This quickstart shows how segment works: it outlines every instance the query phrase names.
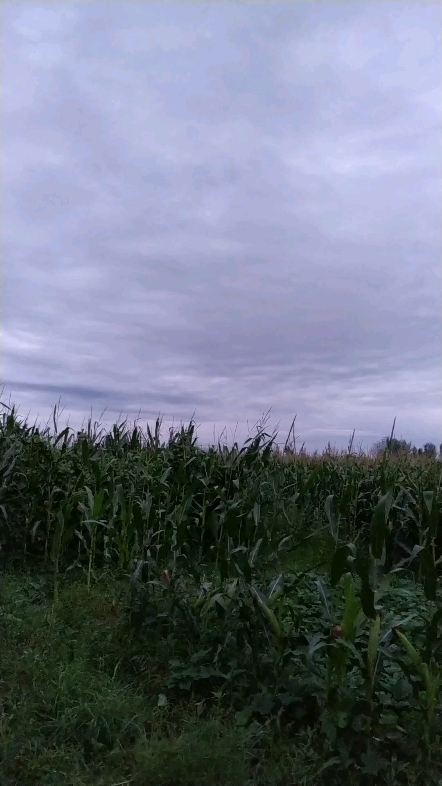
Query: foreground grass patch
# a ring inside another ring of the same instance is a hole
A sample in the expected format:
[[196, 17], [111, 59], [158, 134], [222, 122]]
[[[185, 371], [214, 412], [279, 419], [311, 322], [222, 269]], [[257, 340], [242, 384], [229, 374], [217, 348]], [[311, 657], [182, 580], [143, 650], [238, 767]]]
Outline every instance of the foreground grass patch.
[[[238, 708], [229, 710], [222, 701], [206, 703], [193, 690], [175, 700], [176, 693], [168, 691], [164, 643], [157, 647], [155, 636], [132, 637], [127, 624], [127, 587], [122, 578], [104, 571], [89, 591], [83, 578], [66, 581], [54, 606], [49, 575], [6, 571], [1, 577], [1, 673], [2, 719], [0, 730], [0, 780], [3, 786], [54, 786], [62, 781], [67, 786], [111, 786], [119, 783], [136, 786], [297, 786], [302, 784], [367, 783], [356, 771], [341, 769], [339, 775], [329, 771], [338, 765], [320, 730], [294, 724], [277, 729], [262, 706], [245, 725]], [[402, 614], [424, 609], [425, 598], [411, 583], [395, 581], [390, 590], [392, 607]], [[312, 574], [301, 582], [297, 603], [304, 628], [311, 628], [321, 611]], [[392, 763], [391, 784], [423, 784], [411, 763]], [[419, 718], [408, 713], [409, 731], [419, 730]], [[376, 771], [376, 757], [370, 765]]]
[[83, 583], [74, 583], [64, 589], [55, 608], [50, 597], [44, 597], [45, 580], [5, 573], [1, 580], [1, 676], [2, 720], [0, 734], [1, 786], [36, 784], [79, 784], [118, 782], [119, 777], [129, 783], [150, 784], [244, 784], [247, 777], [248, 764], [243, 747], [245, 737], [217, 720], [199, 720], [196, 712], [181, 712], [180, 721], [187, 730], [180, 733], [158, 705], [157, 695], [150, 698], [119, 668], [124, 657], [124, 639], [116, 600], [110, 597], [108, 588], [96, 587], [89, 593]]

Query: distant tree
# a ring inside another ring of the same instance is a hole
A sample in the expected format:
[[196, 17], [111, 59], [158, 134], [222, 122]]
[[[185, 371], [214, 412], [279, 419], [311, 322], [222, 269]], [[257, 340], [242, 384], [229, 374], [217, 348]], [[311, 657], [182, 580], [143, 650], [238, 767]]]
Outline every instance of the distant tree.
[[436, 456], [437, 451], [436, 450], [436, 446], [432, 443], [425, 443], [423, 450], [424, 455], [429, 456], [427, 457], [435, 458]]
[[396, 438], [385, 437], [379, 442], [375, 444], [373, 450], [376, 455], [382, 454], [387, 447], [391, 454], [395, 454], [404, 453], [408, 454], [412, 453], [417, 449], [411, 444], [413, 443], [408, 443], [404, 440], [399, 440]]

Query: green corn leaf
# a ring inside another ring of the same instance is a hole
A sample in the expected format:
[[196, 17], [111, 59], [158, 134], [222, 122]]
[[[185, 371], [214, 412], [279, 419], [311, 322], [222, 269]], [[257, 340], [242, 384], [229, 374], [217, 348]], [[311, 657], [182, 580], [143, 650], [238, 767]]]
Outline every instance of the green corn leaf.
[[400, 642], [413, 664], [417, 672], [424, 681], [427, 682], [429, 675], [428, 665], [423, 660], [418, 652], [404, 634], [396, 627], [394, 627], [393, 632], [395, 636]]
[[334, 504], [334, 495], [330, 494], [325, 501], [325, 510], [330, 527], [331, 535], [332, 533], [333, 538], [337, 538], [337, 519]]
[[370, 628], [369, 640], [368, 642], [367, 659], [370, 673], [372, 675], [378, 652], [379, 639], [380, 631], [380, 615], [378, 614], [373, 621]]
[[437, 574], [431, 549], [427, 546], [420, 552], [420, 573], [423, 580], [424, 591], [425, 595], [428, 600], [436, 601], [437, 593]]
[[424, 509], [424, 527], [427, 532], [427, 545], [429, 546], [433, 540], [437, 535], [440, 515], [439, 510], [439, 504], [436, 495], [434, 491], [423, 491]]
[[384, 547], [388, 526], [388, 516], [392, 503], [393, 493], [391, 488], [382, 497], [377, 504], [373, 512], [370, 530], [370, 542], [371, 552], [376, 559], [381, 559]]
[[354, 581], [351, 574], [347, 573], [344, 577], [344, 589], [345, 605], [342, 623], [343, 636], [346, 640], [353, 641], [356, 633], [355, 623], [361, 611], [361, 604], [356, 596], [354, 588]]
[[251, 590], [255, 598], [262, 613], [269, 623], [273, 631], [278, 638], [281, 638], [281, 628], [277, 619], [274, 613], [267, 605], [262, 598], [262, 594], [255, 587], [251, 587]]
[[427, 626], [426, 630], [425, 651], [424, 659], [426, 663], [429, 663], [433, 653], [441, 639], [441, 634], [439, 631], [442, 621], [442, 607], [439, 607], [433, 615], [430, 622]]
[[374, 601], [374, 592], [367, 581], [363, 581], [360, 594], [362, 609], [365, 615], [369, 618], [374, 620], [377, 614]]
[[329, 594], [326, 587], [325, 582], [321, 579], [317, 579], [315, 582], [325, 610], [326, 614], [331, 622], [331, 606]]
[[106, 495], [106, 489], [102, 488], [96, 495], [93, 503], [92, 518], [98, 518], [101, 512], [105, 495]]
[[248, 561], [250, 566], [253, 567], [255, 563], [259, 550], [264, 539], [260, 538], [256, 543], [251, 552]]
[[336, 586], [339, 582], [343, 574], [348, 571], [348, 565], [347, 560], [350, 554], [348, 545], [344, 545], [337, 548], [334, 553], [332, 560], [330, 572], [330, 580], [332, 586]]
[[284, 582], [283, 575], [281, 574], [271, 582], [269, 586], [269, 591], [267, 604], [271, 609], [278, 599], [283, 595], [284, 591]]

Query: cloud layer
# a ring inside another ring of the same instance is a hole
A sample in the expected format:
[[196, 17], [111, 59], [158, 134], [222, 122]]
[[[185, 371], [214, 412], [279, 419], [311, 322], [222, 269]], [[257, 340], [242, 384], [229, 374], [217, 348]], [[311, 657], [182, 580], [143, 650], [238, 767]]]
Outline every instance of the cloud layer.
[[152, 421], [161, 411], [166, 422], [189, 421], [194, 412], [201, 443], [208, 442], [225, 427], [241, 441], [268, 408], [283, 442], [296, 412], [297, 432], [310, 450], [330, 442], [345, 446], [351, 434], [368, 446], [389, 432], [395, 415], [398, 434], [419, 444], [442, 441], [441, 403], [440, 158], [440, 6], [430, 3], [289, 4], [175, 3], [3, 4], [2, 250], [3, 258], [2, 382], [23, 413], [46, 414], [60, 398], [72, 424], [80, 423], [92, 406], [96, 417], [106, 408], [105, 422], [113, 423], [119, 413]]

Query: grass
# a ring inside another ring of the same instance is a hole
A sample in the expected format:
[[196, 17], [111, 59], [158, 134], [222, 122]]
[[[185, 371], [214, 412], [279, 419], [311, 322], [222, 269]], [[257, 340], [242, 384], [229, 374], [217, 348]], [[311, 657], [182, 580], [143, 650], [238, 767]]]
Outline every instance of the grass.
[[[318, 775], [318, 753], [322, 750], [322, 766], [328, 761], [317, 730], [301, 728], [294, 739], [289, 728], [276, 733], [267, 720], [244, 727], [238, 724], [238, 713], [225, 711], [221, 701], [207, 710], [202, 700], [183, 699], [169, 702], [164, 694], [165, 654], [161, 646], [143, 654], [143, 646], [128, 637], [125, 612], [128, 581], [111, 572], [103, 572], [89, 592], [82, 576], [68, 576], [54, 609], [51, 576], [38, 571], [19, 574], [6, 570], [1, 579], [1, 690], [3, 711], [0, 736], [1, 786], [53, 786], [61, 782], [67, 786], [111, 786], [119, 784], [138, 786], [279, 786], [331, 783], [329, 769]], [[412, 582], [396, 580], [391, 590], [390, 613], [402, 616], [425, 609], [425, 599]], [[313, 627], [321, 612], [319, 599], [314, 591], [314, 574], [309, 574], [301, 591], [297, 606], [306, 628]], [[293, 561], [292, 568], [305, 570], [318, 556], [313, 545]], [[422, 784], [420, 770], [407, 767], [407, 779], [390, 782]], [[342, 783], [360, 783], [355, 773], [346, 780], [341, 774]], [[419, 718], [408, 717], [419, 728]]]
[[[113, 571], [103, 571], [89, 591], [80, 572], [67, 574], [54, 608], [52, 572], [39, 569], [21, 572], [6, 569], [1, 576], [1, 673], [2, 719], [0, 739], [2, 786], [53, 785], [61, 781], [68, 786], [132, 784], [142, 786], [244, 786], [248, 783], [274, 784], [293, 783], [293, 773], [306, 765], [293, 745], [273, 745], [265, 727], [246, 730], [236, 725], [234, 714], [229, 715], [216, 706], [201, 718], [201, 704], [193, 706], [185, 701], [174, 707], [162, 707], [158, 697], [163, 695], [164, 651], [150, 652], [149, 658], [132, 660], [139, 653], [129, 646], [124, 614], [128, 579]], [[290, 566], [305, 571], [317, 557], [316, 548], [304, 546]]]
[[89, 593], [82, 578], [72, 581], [63, 588], [54, 611], [50, 578], [37, 574], [19, 575], [6, 571], [1, 580], [1, 604], [2, 720], [0, 738], [2, 786], [37, 784], [50, 786], [61, 781], [68, 786], [83, 786], [119, 783], [159, 786], [243, 785], [250, 781], [256, 744], [261, 735], [238, 728], [226, 714], [214, 708], [209, 717], [200, 715], [200, 707], [184, 702], [171, 709], [161, 707], [163, 660], [155, 661], [161, 654], [150, 652], [148, 668], [133, 669], [123, 621], [122, 583], [106, 574]]

